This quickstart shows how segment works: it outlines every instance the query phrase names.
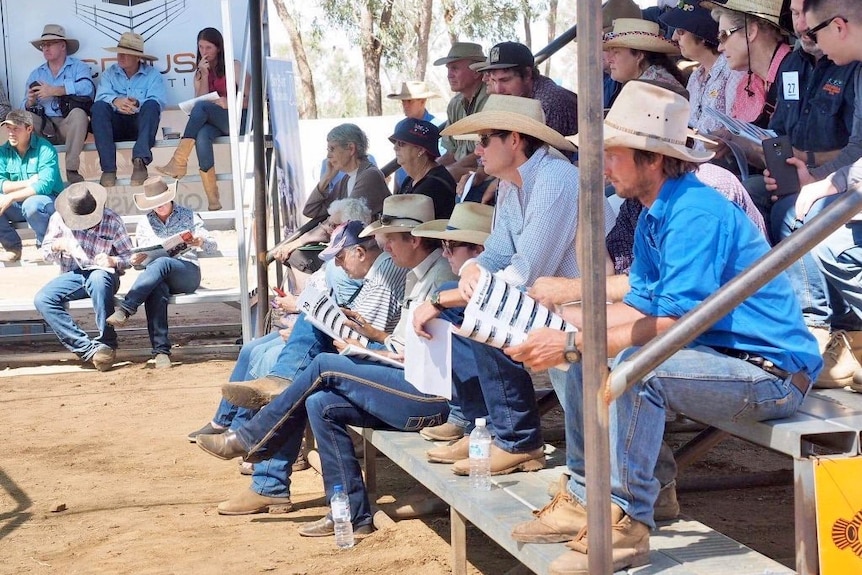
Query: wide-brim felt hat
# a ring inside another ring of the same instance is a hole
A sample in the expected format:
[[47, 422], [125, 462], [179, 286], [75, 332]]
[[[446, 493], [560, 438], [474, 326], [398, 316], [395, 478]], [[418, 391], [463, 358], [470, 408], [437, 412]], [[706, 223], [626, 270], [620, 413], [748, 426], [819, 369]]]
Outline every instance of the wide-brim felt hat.
[[457, 136], [470, 135], [472, 140], [482, 130], [504, 130], [532, 136], [559, 150], [566, 151], [574, 151], [572, 144], [561, 134], [546, 125], [540, 101], [534, 99], [507, 95], [491, 94], [481, 111], [470, 115], [446, 127], [440, 134], [447, 136]]
[[434, 206], [433, 201], [430, 197], [420, 194], [401, 194], [390, 196], [384, 199], [381, 215], [377, 220], [365, 227], [359, 235], [361, 239], [378, 233], [411, 232], [413, 228], [434, 219]]
[[415, 227], [412, 232], [414, 236], [453, 241], [482, 245], [490, 234], [491, 230], [494, 210], [493, 206], [472, 202], [463, 202], [456, 205], [449, 219], [443, 219], [433, 220]]
[[[685, 145], [690, 135], [688, 128], [690, 109], [689, 102], [680, 94], [648, 82], [634, 80], [625, 83], [604, 121], [603, 140], [603, 147], [620, 147], [636, 149], [652, 152], [690, 162], [701, 163], [712, 159], [715, 153], [693, 149]], [[579, 134], [566, 138], [576, 146], [580, 146]]]
[[679, 54], [679, 48], [676, 43], [665, 38], [660, 32], [659, 25], [655, 22], [637, 18], [618, 18], [614, 21], [613, 30], [605, 35], [603, 46], [604, 51], [611, 48], [627, 48], [649, 52], [668, 54]]
[[434, 67], [444, 65], [461, 60], [469, 60], [475, 62], [484, 62], [485, 58], [481, 45], [469, 42], [458, 42], [453, 43], [447, 56], [438, 59], [433, 62]]
[[642, 18], [642, 9], [632, 0], [610, 0], [602, 6], [602, 20], [603, 32], [610, 32], [613, 27], [613, 21], [619, 18]]
[[401, 87], [399, 92], [391, 93], [387, 95], [387, 99], [400, 100], [410, 100], [425, 99], [439, 97], [439, 95], [431, 90], [424, 81], [407, 81], [402, 83]]
[[681, 0], [677, 6], [663, 13], [659, 18], [664, 24], [671, 28], [681, 29], [698, 37], [708, 44], [714, 47], [718, 45], [717, 37], [718, 33], [718, 22], [712, 18], [710, 11], [699, 5], [699, 0]]
[[179, 181], [175, 180], [171, 185], [165, 184], [161, 176], [154, 176], [145, 180], [143, 184], [143, 193], [137, 193], [133, 195], [133, 200], [137, 208], [142, 211], [149, 211], [174, 200], [176, 196], [177, 188]]
[[106, 51], [136, 56], [144, 60], [153, 61], [157, 60], [157, 57], [144, 53], [144, 40], [142, 35], [132, 32], [124, 32], [121, 36], [116, 47], [109, 47], [105, 48]]
[[60, 214], [66, 226], [72, 230], [86, 230], [96, 225], [102, 220], [104, 206], [107, 196], [106, 188], [96, 183], [87, 181], [72, 184], [57, 196], [54, 203], [55, 210]]
[[67, 47], [66, 54], [71, 55], [77, 52], [80, 46], [79, 40], [67, 37], [64, 27], [56, 24], [45, 24], [41, 37], [30, 42], [35, 48], [41, 52], [41, 42], [48, 41], [61, 40], [65, 42]]
[[723, 8], [734, 11], [759, 17], [773, 24], [777, 27], [781, 28], [780, 17], [783, 0], [710, 0], [700, 2], [700, 6], [708, 10], [715, 8]]

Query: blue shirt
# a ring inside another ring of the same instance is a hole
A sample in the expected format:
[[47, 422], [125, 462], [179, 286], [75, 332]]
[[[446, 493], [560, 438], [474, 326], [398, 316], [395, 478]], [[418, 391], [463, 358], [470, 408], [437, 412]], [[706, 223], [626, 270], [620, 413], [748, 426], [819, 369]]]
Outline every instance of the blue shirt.
[[22, 158], [17, 151], [8, 141], [0, 147], [0, 194], [4, 183], [10, 181], [23, 181], [38, 173], [38, 181], [31, 185], [37, 195], [57, 196], [64, 188], [60, 173], [57, 153], [54, 147], [49, 141], [33, 132], [30, 137], [30, 145], [26, 153]]
[[[33, 82], [39, 82], [53, 86], [64, 86], [67, 95], [73, 95], [94, 97], [95, 88], [90, 67], [77, 58], [67, 56], [63, 65], [56, 76], [51, 71], [47, 62], [34, 69], [27, 78], [25, 86], [25, 97], [20, 108], [25, 108], [27, 99], [26, 93]], [[46, 115], [54, 117], [61, 116], [56, 96], [44, 99], [38, 98], [36, 102], [44, 107]]]
[[162, 110], [166, 105], [166, 85], [159, 71], [149, 64], [141, 62], [139, 69], [130, 79], [118, 64], [113, 64], [102, 74], [96, 96], [96, 101], [103, 101], [113, 106], [113, 100], [119, 97], [132, 97], [137, 99], [141, 105], [148, 100], [156, 101]]
[[[740, 208], [700, 181], [691, 173], [679, 178], [666, 181], [653, 205], [641, 213], [636, 230], [633, 262], [629, 279], [632, 288], [623, 301], [649, 317], [681, 317], [755, 262], [770, 249], [762, 234]], [[731, 348], [764, 357], [788, 372], [806, 371], [813, 382], [823, 366], [817, 343], [804, 324], [801, 309], [786, 274], [781, 273], [693, 341], [691, 345], [700, 345]]]

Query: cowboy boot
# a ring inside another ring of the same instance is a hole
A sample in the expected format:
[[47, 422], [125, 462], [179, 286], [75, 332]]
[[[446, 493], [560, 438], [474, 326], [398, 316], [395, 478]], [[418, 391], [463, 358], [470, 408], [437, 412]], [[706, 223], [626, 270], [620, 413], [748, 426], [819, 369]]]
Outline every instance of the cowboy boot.
[[160, 166], [156, 167], [157, 171], [163, 174], [179, 179], [186, 175], [189, 156], [195, 144], [195, 138], [183, 138], [178, 145], [176, 150], [169, 162], [164, 166]]
[[222, 207], [219, 200], [219, 193], [216, 174], [213, 166], [209, 170], [205, 171], [201, 170], [200, 173], [201, 181], [208, 200], [208, 211], [216, 211], [221, 209]]

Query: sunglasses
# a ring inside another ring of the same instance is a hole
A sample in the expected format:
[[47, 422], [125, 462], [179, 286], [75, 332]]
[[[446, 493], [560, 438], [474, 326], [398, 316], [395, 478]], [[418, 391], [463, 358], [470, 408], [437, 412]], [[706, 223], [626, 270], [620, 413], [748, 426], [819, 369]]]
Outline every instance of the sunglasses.
[[425, 223], [424, 221], [410, 217], [401, 216], [393, 215], [381, 214], [378, 219], [379, 223], [386, 226], [390, 225], [393, 221], [398, 220], [408, 220], [420, 224]]
[[506, 131], [491, 132], [493, 133], [479, 135], [478, 139], [479, 143], [483, 148], [488, 146], [489, 142], [492, 137], [498, 137], [503, 138], [509, 135], [512, 132]]
[[455, 250], [460, 247], [470, 245], [465, 242], [454, 241], [450, 240], [443, 240], [441, 241], [444, 252], [454, 253]]
[[724, 44], [729, 38], [732, 34], [736, 32], [745, 28], [745, 25], [741, 25], [730, 29], [719, 30], [717, 36], [717, 40], [719, 44]]
[[818, 38], [818, 33], [822, 30], [829, 26], [834, 20], [839, 19], [843, 21], [845, 24], [849, 21], [842, 16], [838, 15], [832, 17], [825, 20], [819, 24], [805, 31], [804, 34], [808, 39], [817, 44]]

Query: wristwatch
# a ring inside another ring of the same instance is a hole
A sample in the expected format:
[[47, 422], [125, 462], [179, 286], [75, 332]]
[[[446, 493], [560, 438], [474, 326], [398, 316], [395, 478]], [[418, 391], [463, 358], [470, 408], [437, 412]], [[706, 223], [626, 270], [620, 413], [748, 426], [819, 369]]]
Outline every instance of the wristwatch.
[[565, 361], [571, 364], [578, 363], [581, 361], [581, 353], [576, 346], [575, 340], [576, 332], [566, 332], [566, 346], [564, 350], [564, 355]]
[[440, 302], [440, 292], [434, 292], [428, 300], [431, 305], [437, 310], [442, 312], [446, 309]]

